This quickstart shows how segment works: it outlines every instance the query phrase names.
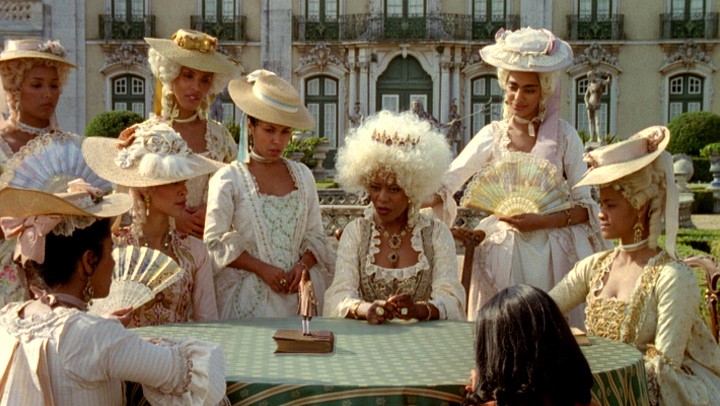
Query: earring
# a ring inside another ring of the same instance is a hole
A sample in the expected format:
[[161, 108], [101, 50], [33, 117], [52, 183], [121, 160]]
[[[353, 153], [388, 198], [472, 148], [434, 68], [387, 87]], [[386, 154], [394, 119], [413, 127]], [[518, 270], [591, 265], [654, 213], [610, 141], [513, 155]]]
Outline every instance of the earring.
[[634, 232], [634, 243], [639, 243], [643, 238], [644, 227], [640, 219], [639, 218], [633, 228]]
[[87, 304], [91, 301], [94, 296], [94, 288], [89, 278], [88, 276], [88, 278], [87, 283], [83, 291], [83, 299]]
[[147, 194], [144, 195], [145, 212], [146, 218], [149, 217], [150, 211], [150, 206], [151, 200], [149, 195]]

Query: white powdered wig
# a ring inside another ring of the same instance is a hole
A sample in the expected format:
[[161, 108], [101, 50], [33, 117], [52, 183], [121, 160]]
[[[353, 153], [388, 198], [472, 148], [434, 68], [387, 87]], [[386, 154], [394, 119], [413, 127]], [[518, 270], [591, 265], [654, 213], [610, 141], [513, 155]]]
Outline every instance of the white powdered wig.
[[364, 194], [372, 178], [378, 173], [385, 172], [394, 174], [399, 185], [410, 199], [411, 210], [417, 212], [421, 204], [439, 189], [444, 174], [448, 168], [451, 160], [450, 148], [444, 136], [427, 121], [422, 120], [410, 111], [399, 114], [387, 111], [382, 111], [365, 120], [361, 126], [350, 131], [345, 140], [345, 146], [339, 150], [336, 165], [338, 182], [348, 192]]

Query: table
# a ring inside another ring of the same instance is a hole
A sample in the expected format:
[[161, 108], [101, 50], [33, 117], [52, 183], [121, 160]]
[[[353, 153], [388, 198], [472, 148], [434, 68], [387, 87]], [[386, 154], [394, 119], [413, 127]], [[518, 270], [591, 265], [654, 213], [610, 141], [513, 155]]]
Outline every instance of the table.
[[[379, 325], [370, 325], [362, 321], [334, 318], [313, 318], [311, 325], [312, 330], [332, 330], [335, 335], [335, 351], [331, 354], [273, 354], [276, 346], [272, 336], [277, 329], [300, 328], [300, 318], [276, 318], [181, 324], [139, 328], [134, 331], [145, 337], [196, 338], [220, 343], [227, 359], [227, 395], [233, 405], [265, 404], [308, 405], [312, 404], [333, 405], [382, 404], [447, 405], [463, 402], [463, 388], [474, 365], [474, 323], [443, 321], [405, 323], [395, 322]], [[648, 405], [642, 354], [633, 347], [605, 339], [591, 337], [592, 346], [582, 347], [596, 379], [592, 397], [602, 405]]]

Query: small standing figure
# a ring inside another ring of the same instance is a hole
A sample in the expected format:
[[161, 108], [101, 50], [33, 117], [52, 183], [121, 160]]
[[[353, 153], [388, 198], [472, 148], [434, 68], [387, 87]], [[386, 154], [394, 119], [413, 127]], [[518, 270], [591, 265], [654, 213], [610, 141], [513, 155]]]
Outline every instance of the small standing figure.
[[301, 276], [301, 280], [298, 287], [298, 313], [302, 318], [302, 326], [303, 336], [312, 336], [310, 329], [310, 322], [313, 316], [317, 315], [317, 302], [314, 291], [312, 282], [310, 279], [309, 274], [307, 269], [303, 269]]
[[420, 99], [414, 99], [411, 103], [411, 111], [422, 120], [429, 121], [435, 128], [439, 128], [440, 124], [436, 118], [432, 116], [429, 112], [426, 111], [424, 105]]
[[361, 111], [361, 105], [359, 101], [356, 101], [355, 103], [353, 112], [348, 114], [350, 123], [351, 123], [351, 127], [355, 128], [359, 126], [361, 124], [364, 117]]
[[600, 135], [599, 131], [600, 125], [600, 115], [598, 114], [601, 107], [601, 98], [606, 89], [610, 84], [611, 80], [611, 76], [607, 75], [603, 78], [597, 76], [595, 70], [591, 70], [587, 73], [588, 83], [584, 98], [588, 115], [590, 131], [590, 140], [594, 142], [600, 142]]

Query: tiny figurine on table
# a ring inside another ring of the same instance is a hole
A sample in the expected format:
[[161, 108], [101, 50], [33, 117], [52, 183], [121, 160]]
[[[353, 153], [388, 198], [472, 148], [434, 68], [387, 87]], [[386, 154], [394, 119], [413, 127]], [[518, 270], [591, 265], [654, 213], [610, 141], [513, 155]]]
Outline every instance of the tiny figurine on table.
[[317, 302], [312, 283], [309, 277], [309, 273], [306, 267], [304, 268], [301, 275], [301, 280], [298, 287], [298, 313], [302, 318], [302, 330], [303, 336], [312, 336], [310, 329], [310, 322], [313, 316], [317, 315]]

